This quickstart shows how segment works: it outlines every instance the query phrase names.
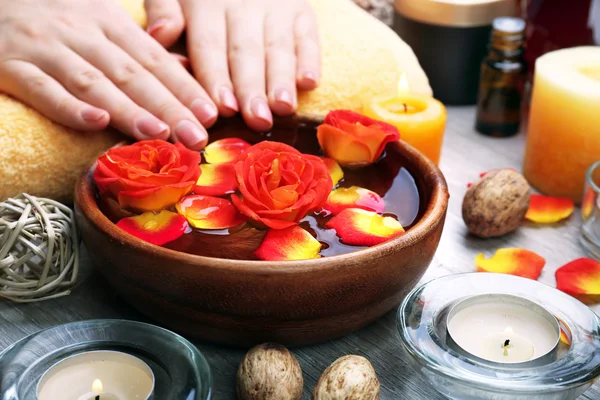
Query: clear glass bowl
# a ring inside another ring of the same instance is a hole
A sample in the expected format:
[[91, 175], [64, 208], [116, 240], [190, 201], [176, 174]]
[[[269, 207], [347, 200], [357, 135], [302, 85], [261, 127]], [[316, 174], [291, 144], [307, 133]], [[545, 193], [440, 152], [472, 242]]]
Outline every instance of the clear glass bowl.
[[64, 358], [78, 353], [97, 350], [109, 350], [125, 352], [137, 357], [147, 363], [153, 371], [155, 378], [154, 400], [210, 400], [212, 389], [212, 378], [209, 365], [204, 357], [193, 344], [177, 334], [156, 326], [138, 322], [122, 320], [90, 320], [63, 325], [43, 330], [25, 338], [6, 349], [0, 355], [0, 400], [36, 400], [37, 385], [44, 372], [53, 365]]
[[[435, 279], [413, 290], [404, 300], [398, 311], [397, 322], [401, 340], [411, 357], [415, 369], [427, 379], [435, 389], [450, 399], [463, 400], [502, 400], [507, 399], [532, 400], [536, 399], [551, 400], [575, 399], [589, 387], [600, 374], [600, 318], [587, 306], [563, 292], [533, 280], [510, 275], [478, 272], [451, 275]], [[551, 312], [558, 320], [565, 336], [571, 344], [562, 343], [556, 361], [532, 368], [513, 368], [505, 366], [495, 366], [467, 358], [447, 346], [445, 317], [452, 306], [465, 297], [487, 293], [502, 293], [524, 297], [539, 304]]]

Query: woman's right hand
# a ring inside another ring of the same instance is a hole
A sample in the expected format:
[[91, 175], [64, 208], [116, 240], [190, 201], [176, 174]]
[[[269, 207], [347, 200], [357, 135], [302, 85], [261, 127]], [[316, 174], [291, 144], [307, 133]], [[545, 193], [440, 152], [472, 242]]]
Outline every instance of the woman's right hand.
[[138, 140], [149, 139], [171, 139], [193, 149], [203, 149], [208, 138], [205, 128], [213, 124], [219, 115], [215, 104], [200, 85], [172, 55], [135, 23], [115, 1], [97, 0], [0, 0], [0, 90], [21, 100], [56, 122], [83, 131], [99, 130], [110, 124]]

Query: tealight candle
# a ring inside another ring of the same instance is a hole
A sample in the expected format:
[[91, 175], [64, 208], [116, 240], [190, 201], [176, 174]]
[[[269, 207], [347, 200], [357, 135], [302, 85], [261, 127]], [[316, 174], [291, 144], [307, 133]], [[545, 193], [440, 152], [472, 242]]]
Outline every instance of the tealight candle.
[[442, 103], [431, 97], [410, 93], [408, 80], [404, 74], [398, 84], [398, 93], [395, 97], [374, 99], [363, 106], [363, 114], [369, 117], [386, 122], [397, 127], [403, 140], [422, 152], [435, 163], [439, 163], [446, 120], [446, 109]]
[[37, 391], [39, 400], [146, 400], [150, 399], [154, 388], [154, 375], [149, 366], [138, 358], [125, 353], [113, 351], [92, 351], [71, 356], [59, 362], [46, 371], [39, 382]]
[[462, 353], [468, 357], [503, 364], [531, 363], [540, 364], [550, 362], [554, 359], [560, 338], [560, 328], [558, 322], [554, 316], [538, 304], [517, 296], [500, 294], [483, 295], [473, 296], [459, 302], [449, 311], [447, 318], [447, 333], [450, 344], [455, 346]]

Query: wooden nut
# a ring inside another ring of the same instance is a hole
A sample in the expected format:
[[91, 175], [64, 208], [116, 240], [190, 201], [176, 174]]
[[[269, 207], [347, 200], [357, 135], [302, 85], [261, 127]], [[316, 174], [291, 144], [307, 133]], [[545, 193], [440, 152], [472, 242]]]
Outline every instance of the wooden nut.
[[239, 400], [301, 400], [303, 391], [303, 380], [301, 368], [296, 358], [282, 345], [271, 343], [265, 343], [250, 349], [241, 362], [237, 374], [237, 391]]
[[354, 355], [349, 355], [336, 359], [323, 373], [319, 379], [313, 393], [312, 400], [379, 400], [380, 385], [374, 369], [369, 361], [363, 357]]
[[512, 169], [503, 169], [490, 172], [470, 187], [466, 193], [462, 205], [462, 217], [470, 233], [483, 238], [502, 236], [517, 229], [522, 223], [528, 208], [530, 199], [530, 186], [522, 175]]

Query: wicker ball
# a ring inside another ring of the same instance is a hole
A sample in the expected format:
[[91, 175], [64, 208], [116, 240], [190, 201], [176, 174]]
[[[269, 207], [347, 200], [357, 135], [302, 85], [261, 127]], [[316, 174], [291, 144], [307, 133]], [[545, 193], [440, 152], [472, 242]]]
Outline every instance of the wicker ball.
[[77, 278], [79, 266], [79, 241], [72, 210], [66, 206], [53, 200], [23, 194], [0, 203], [0, 296], [16, 302], [33, 302], [68, 295]]

